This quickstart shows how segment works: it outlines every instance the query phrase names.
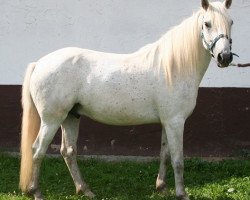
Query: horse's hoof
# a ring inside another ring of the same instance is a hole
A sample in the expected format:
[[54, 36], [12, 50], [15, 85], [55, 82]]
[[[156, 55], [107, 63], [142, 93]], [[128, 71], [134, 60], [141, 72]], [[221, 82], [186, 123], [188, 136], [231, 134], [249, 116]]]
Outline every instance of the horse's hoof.
[[39, 188], [37, 187], [32, 186], [28, 188], [30, 189], [27, 191], [27, 195], [29, 196], [33, 196], [35, 200], [43, 200], [43, 197], [41, 192]]
[[90, 199], [92, 199], [96, 196], [95, 195], [93, 192], [90, 191], [92, 190], [88, 189], [88, 187], [84, 189], [81, 187], [78, 189], [77, 189], [76, 193], [78, 194], [82, 194], [86, 197]]
[[34, 194], [34, 199], [37, 200], [43, 200], [43, 197], [40, 191]]
[[166, 183], [165, 185], [161, 185], [156, 187], [157, 192], [162, 193], [164, 193], [168, 191], [167, 188]]
[[177, 200], [190, 200], [188, 196], [186, 195], [180, 195], [182, 196], [177, 196]]
[[33, 199], [38, 200], [43, 200], [43, 198], [41, 197], [36, 197]]
[[34, 195], [34, 199], [37, 200], [43, 200], [44, 199], [40, 191], [36, 192]]
[[95, 198], [95, 194], [89, 190], [88, 190], [84, 192], [84, 194], [87, 198], [91, 199]]
[[167, 184], [163, 181], [159, 179], [157, 179], [156, 184], [156, 190], [159, 192], [163, 193], [167, 191]]

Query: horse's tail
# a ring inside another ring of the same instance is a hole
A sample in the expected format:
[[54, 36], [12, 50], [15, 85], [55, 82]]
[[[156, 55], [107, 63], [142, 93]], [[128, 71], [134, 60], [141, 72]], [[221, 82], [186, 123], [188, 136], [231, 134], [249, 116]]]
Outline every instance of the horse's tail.
[[23, 111], [22, 120], [21, 143], [21, 157], [20, 176], [20, 180], [19, 184], [20, 188], [23, 192], [27, 192], [31, 179], [32, 173], [32, 145], [37, 137], [40, 126], [40, 118], [31, 96], [30, 91], [30, 79], [34, 69], [36, 65], [36, 63], [30, 63], [27, 68], [27, 69], [24, 80], [22, 90], [22, 103]]

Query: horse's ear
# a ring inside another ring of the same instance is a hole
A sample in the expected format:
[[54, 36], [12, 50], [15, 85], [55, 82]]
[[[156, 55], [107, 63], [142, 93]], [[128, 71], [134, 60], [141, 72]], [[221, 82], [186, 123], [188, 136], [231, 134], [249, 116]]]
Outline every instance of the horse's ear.
[[233, 0], [225, 0], [224, 3], [225, 7], [228, 9], [231, 7], [232, 1]]
[[209, 6], [209, 1], [207, 0], [201, 0], [201, 4], [204, 10], [207, 10]]

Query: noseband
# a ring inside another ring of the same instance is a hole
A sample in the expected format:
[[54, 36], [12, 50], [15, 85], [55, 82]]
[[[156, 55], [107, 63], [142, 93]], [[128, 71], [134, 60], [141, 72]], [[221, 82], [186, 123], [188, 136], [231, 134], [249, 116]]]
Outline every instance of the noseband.
[[210, 54], [214, 57], [213, 49], [218, 41], [222, 38], [225, 38], [229, 40], [230, 46], [230, 51], [231, 49], [232, 44], [232, 40], [233, 39], [229, 38], [229, 36], [225, 34], [221, 34], [216, 37], [215, 38], [210, 44], [206, 41], [204, 35], [203, 31], [203, 27], [202, 25], [201, 37], [203, 41], [207, 48], [208, 51], [209, 49]]
[[[210, 44], [205, 40], [203, 29], [203, 24], [202, 22], [202, 27], [201, 36], [202, 40], [206, 46], [207, 50], [209, 51], [213, 58], [214, 56], [215, 58], [213, 51], [214, 48], [216, 44], [221, 38], [225, 38], [229, 40], [230, 48], [231, 51], [232, 47], [232, 39], [226, 34], [221, 34], [214, 38], [213, 42], [212, 40]], [[239, 57], [240, 56], [235, 53], [232, 53], [233, 56], [235, 56]]]

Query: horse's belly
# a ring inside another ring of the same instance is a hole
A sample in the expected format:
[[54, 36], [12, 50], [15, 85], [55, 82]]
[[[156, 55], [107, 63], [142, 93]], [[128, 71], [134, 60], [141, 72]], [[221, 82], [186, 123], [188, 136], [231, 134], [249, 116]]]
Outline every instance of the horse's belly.
[[158, 112], [154, 102], [155, 90], [155, 79], [153, 74], [141, 68], [136, 70], [131, 69], [131, 65], [127, 70], [121, 63], [111, 64], [109, 65], [93, 65], [91, 70], [83, 81], [83, 86], [79, 98], [82, 109], [80, 110], [81, 114], [85, 115], [97, 121], [108, 124], [117, 125], [131, 125], [151, 123], [155, 123], [159, 122]]
[[101, 101], [95, 100], [92, 104], [86, 105], [81, 105], [80, 109], [78, 110], [79, 114], [84, 115], [94, 120], [105, 124], [114, 125], [135, 125], [155, 123], [159, 123], [159, 117], [157, 112], [153, 105], [146, 104], [142, 102], [132, 102], [136, 100], [134, 100], [131, 102], [126, 102], [126, 104], [119, 103], [113, 100], [116, 100], [115, 99], [108, 101]]

